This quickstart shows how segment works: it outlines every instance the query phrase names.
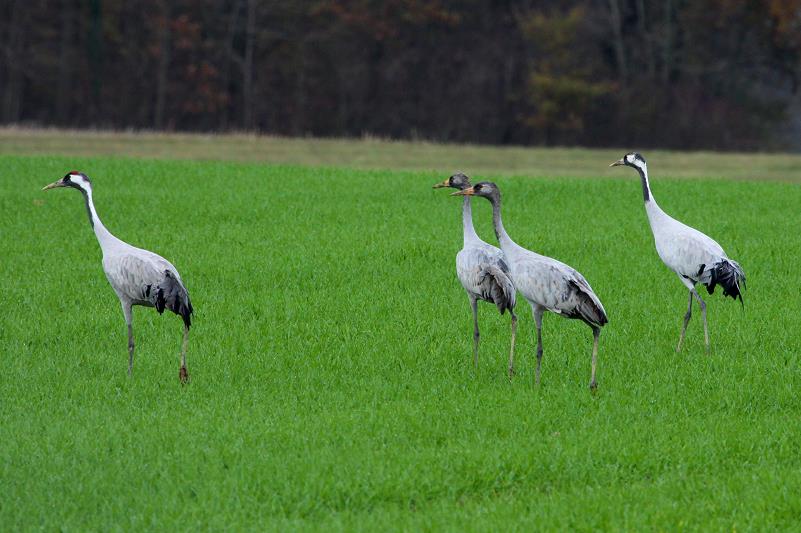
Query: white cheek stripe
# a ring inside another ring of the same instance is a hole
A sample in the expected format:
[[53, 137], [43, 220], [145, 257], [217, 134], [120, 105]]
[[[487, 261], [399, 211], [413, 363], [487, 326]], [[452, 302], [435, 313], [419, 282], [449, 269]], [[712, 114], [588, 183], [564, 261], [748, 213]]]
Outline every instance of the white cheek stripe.
[[88, 191], [91, 189], [89, 184], [82, 176], [75, 174], [70, 174], [70, 181], [75, 184], [83, 190]]

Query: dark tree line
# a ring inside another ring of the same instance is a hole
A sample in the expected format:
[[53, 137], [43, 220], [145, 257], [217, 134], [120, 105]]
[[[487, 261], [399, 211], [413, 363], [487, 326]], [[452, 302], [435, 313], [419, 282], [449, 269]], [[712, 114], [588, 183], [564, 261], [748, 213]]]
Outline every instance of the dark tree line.
[[373, 135], [493, 143], [744, 149], [801, 147], [801, 0], [463, 0], [282, 0], [0, 0], [0, 123], [204, 131], [248, 130], [290, 135], [345, 136]]

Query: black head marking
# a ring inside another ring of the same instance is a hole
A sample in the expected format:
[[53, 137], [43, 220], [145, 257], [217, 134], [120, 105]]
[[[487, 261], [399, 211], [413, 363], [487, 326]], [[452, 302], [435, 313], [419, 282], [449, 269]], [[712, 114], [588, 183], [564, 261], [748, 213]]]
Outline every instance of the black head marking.
[[638, 152], [630, 152], [624, 156], [623, 161], [625, 165], [634, 168], [639, 174], [641, 178], [643, 194], [643, 198], [646, 203], [650, 200], [650, 193], [644, 169], [646, 166], [645, 158]]
[[500, 204], [500, 191], [495, 183], [486, 181], [477, 183], [473, 188], [474, 195], [487, 198], [490, 202]]
[[477, 195], [489, 196], [498, 190], [494, 183], [490, 182], [478, 182], [473, 188], [473, 189]]
[[82, 188], [72, 179], [77, 176], [83, 179], [87, 184], [91, 185], [91, 180], [83, 173], [76, 171], [71, 171], [62, 178], [62, 183], [66, 186], [72, 187], [80, 190], [84, 192]]
[[623, 160], [626, 165], [631, 166], [645, 165], [646, 163], [645, 159], [640, 153], [636, 152], [630, 152], [624, 156]]

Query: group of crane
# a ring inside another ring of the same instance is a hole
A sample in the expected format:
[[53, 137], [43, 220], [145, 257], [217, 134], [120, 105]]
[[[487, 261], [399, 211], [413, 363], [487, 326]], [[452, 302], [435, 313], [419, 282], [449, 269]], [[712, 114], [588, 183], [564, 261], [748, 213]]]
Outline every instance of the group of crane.
[[[453, 195], [463, 196], [463, 247], [456, 257], [457, 275], [469, 298], [473, 315], [473, 361], [478, 365], [479, 334], [477, 302], [481, 300], [495, 304], [502, 315], [508, 310], [511, 316], [511, 344], [508, 369], [510, 379], [514, 373], [514, 354], [517, 318], [515, 313], [516, 295], [518, 290], [531, 306], [537, 331], [537, 361], [535, 379], [539, 385], [543, 352], [542, 335], [542, 320], [545, 310], [586, 323], [593, 330], [593, 343], [590, 388], [596, 389], [596, 364], [600, 331], [608, 321], [603, 305], [586, 280], [579, 272], [565, 264], [521, 247], [511, 239], [504, 229], [500, 214], [501, 195], [497, 184], [484, 181], [473, 186], [465, 174], [455, 174], [434, 188], [446, 187], [458, 189]], [[120, 301], [128, 332], [129, 376], [133, 372], [134, 346], [132, 311], [134, 305], [154, 307], [160, 314], [167, 309], [183, 318], [184, 328], [179, 379], [184, 384], [190, 379], [185, 362], [193, 308], [187, 291], [176, 268], [168, 261], [154, 253], [128, 244], [111, 234], [99, 219], [93, 202], [91, 181], [85, 174], [72, 170], [61, 179], [47, 186], [43, 190], [64, 187], [74, 188], [82, 193], [90, 222], [103, 254], [102, 265], [107, 278]], [[636, 169], [641, 178], [645, 206], [658, 254], [664, 263], [677, 274], [689, 292], [689, 303], [676, 350], [680, 350], [691, 315], [693, 299], [697, 299], [703, 318], [706, 350], [710, 347], [705, 303], [694, 287], [699, 283], [705, 285], [710, 295], [719, 284], [725, 296], [742, 299], [741, 290], [745, 283], [745, 275], [739, 264], [728, 258], [718, 242], [670, 217], [656, 203], [651, 192], [646, 163], [641, 155], [633, 151], [609, 166], [625, 165]], [[484, 197], [491, 203], [495, 233], [501, 249], [482, 241], [472, 225], [471, 196]]]
[[[473, 364], [478, 362], [479, 334], [477, 301], [482, 300], [495, 304], [502, 315], [507, 309], [511, 316], [511, 345], [508, 370], [510, 378], [514, 375], [514, 353], [517, 317], [515, 313], [516, 291], [520, 292], [531, 306], [537, 333], [535, 382], [539, 385], [543, 352], [542, 333], [542, 318], [546, 310], [567, 318], [583, 320], [593, 331], [590, 389], [597, 388], [596, 373], [598, 344], [601, 328], [609, 322], [603, 305], [586, 280], [578, 271], [559, 261], [523, 248], [513, 241], [505, 231], [500, 214], [501, 195], [498, 186], [491, 182], [481, 182], [471, 187], [469, 177], [459, 172], [433, 188], [455, 188], [454, 196], [463, 196], [463, 247], [456, 256], [457, 276], [468, 295], [473, 313]], [[708, 236], [670, 217], [658, 206], [651, 192], [646, 161], [639, 153], [631, 152], [609, 166], [625, 165], [634, 168], [640, 175], [646, 211], [659, 257], [674, 272], [689, 291], [689, 301], [676, 351], [680, 351], [691, 315], [693, 299], [697, 300], [702, 315], [706, 350], [710, 348], [705, 302], [695, 288], [698, 283], [705, 286], [711, 295], [718, 284], [722, 287], [724, 296], [742, 300], [741, 289], [745, 289], [745, 274], [738, 263], [728, 258], [720, 245]], [[500, 249], [482, 240], [475, 231], [472, 220], [471, 196], [485, 197], [492, 205], [493, 225]]]

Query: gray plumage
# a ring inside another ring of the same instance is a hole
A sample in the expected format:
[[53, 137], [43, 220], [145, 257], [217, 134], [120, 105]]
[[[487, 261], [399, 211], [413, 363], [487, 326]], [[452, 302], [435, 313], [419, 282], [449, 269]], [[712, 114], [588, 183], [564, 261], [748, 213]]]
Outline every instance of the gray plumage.
[[120, 300], [130, 305], [138, 305], [156, 308], [160, 314], [167, 309], [182, 317], [187, 328], [191, 326], [192, 303], [175, 267], [163, 258], [151, 252], [128, 245], [120, 241], [104, 248], [103, 265], [105, 274]]
[[706, 313], [706, 305], [694, 286], [699, 283], [705, 285], [709, 294], [713, 293], [717, 285], [721, 285], [724, 295], [743, 301], [741, 290], [745, 288], [746, 274], [737, 262], [729, 258], [718, 243], [703, 233], [682, 223], [666, 214], [656, 203], [650, 188], [646, 161], [639, 153], [631, 152], [609, 166], [625, 165], [634, 168], [640, 175], [646, 212], [653, 235], [657, 253], [666, 266], [674, 272], [689, 291], [688, 306], [676, 351], [680, 351], [692, 312], [692, 300], [696, 299], [701, 309], [705, 336], [705, 346], [708, 351], [710, 346]]
[[479, 281], [480, 297], [484, 300], [495, 304], [499, 312], [503, 315], [506, 310], [513, 311], [515, 303], [515, 289], [510, 279], [507, 271], [502, 270], [499, 266], [489, 265], [479, 273]]
[[[511, 376], [514, 371], [514, 350], [517, 318], [514, 310], [516, 303], [516, 292], [509, 275], [509, 270], [501, 250], [482, 240], [475, 231], [472, 220], [471, 199], [465, 196], [463, 203], [462, 219], [463, 223], [463, 248], [457, 253], [456, 260], [457, 277], [465, 290], [470, 301], [474, 322], [474, 366], [478, 363], [479, 334], [477, 302], [481, 300], [494, 304], [502, 315], [508, 310], [510, 312], [512, 333], [508, 372]], [[449, 187], [461, 190], [470, 187], [469, 177], [459, 172], [433, 188]]]
[[107, 230], [98, 217], [93, 203], [91, 182], [86, 175], [76, 172], [70, 172], [64, 178], [45, 187], [44, 190], [59, 187], [69, 187], [77, 189], [83, 194], [90, 222], [96, 235], [103, 254], [102, 263], [105, 275], [120, 301], [128, 331], [129, 366], [128, 373], [132, 373], [134, 354], [134, 342], [132, 326], [132, 306], [136, 305], [154, 307], [161, 314], [167, 309], [180, 316], [184, 323], [184, 330], [179, 377], [183, 383], [189, 379], [186, 367], [186, 352], [193, 308], [187, 291], [176, 268], [168, 261], [155, 253], [132, 246], [115, 237]]
[[491, 202], [493, 209], [493, 220], [495, 231], [505, 258], [514, 287], [524, 296], [531, 306], [537, 329], [537, 352], [536, 383], [540, 382], [541, 361], [543, 352], [541, 330], [543, 313], [549, 311], [567, 318], [580, 319], [593, 329], [593, 344], [590, 387], [595, 390], [596, 384], [595, 380], [598, 340], [601, 329], [608, 321], [604, 308], [588, 283], [581, 274], [569, 266], [556, 260], [525, 249], [516, 244], [506, 233], [501, 219], [500, 208], [501, 199], [499, 189], [494, 183], [484, 182], [454, 194], [469, 196], [482, 196]]

